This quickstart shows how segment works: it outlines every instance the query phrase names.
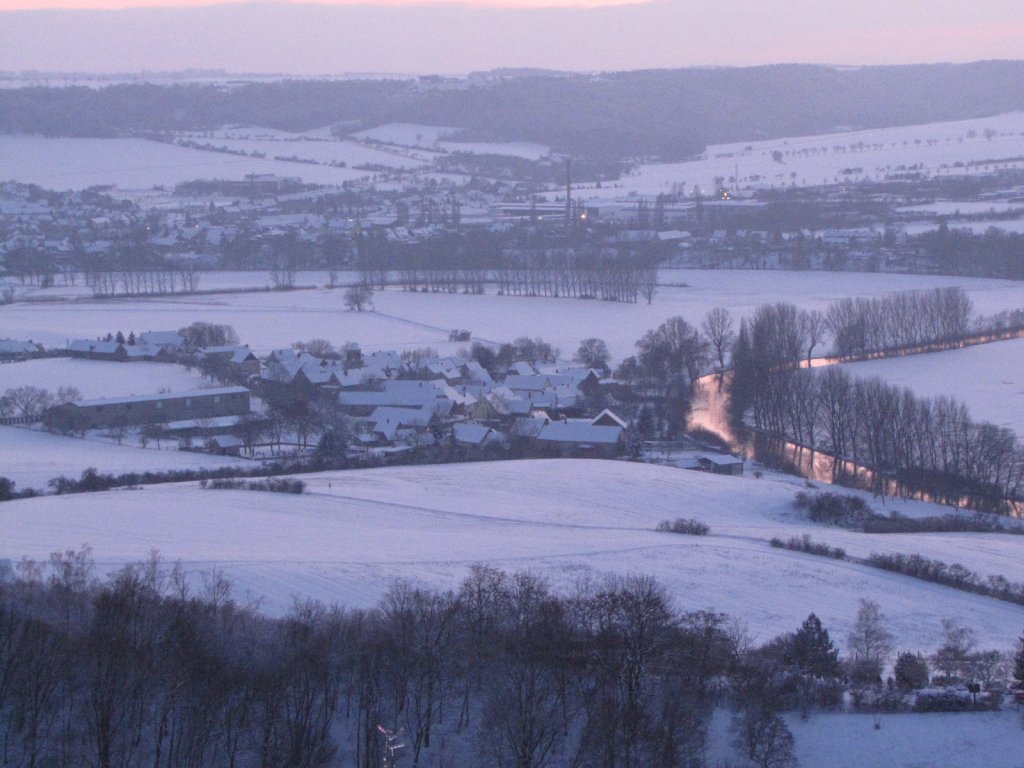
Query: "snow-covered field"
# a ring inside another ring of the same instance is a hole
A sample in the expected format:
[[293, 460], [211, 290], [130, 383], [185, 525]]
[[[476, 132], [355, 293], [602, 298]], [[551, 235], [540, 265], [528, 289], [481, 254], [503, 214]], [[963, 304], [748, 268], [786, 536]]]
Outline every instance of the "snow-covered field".
[[444, 141], [437, 144], [441, 149], [453, 153], [460, 152], [474, 154], [482, 154], [511, 156], [536, 161], [550, 155], [550, 148], [541, 144], [526, 142], [468, 142]]
[[[203, 292], [271, 289], [273, 286], [269, 271], [204, 271], [198, 274], [198, 291]], [[16, 279], [0, 279], [0, 286], [13, 286], [17, 299], [44, 300], [93, 298], [94, 291], [78, 276], [74, 285], [65, 285], [60, 282], [48, 287], [42, 287], [29, 283], [22, 283]], [[302, 288], [328, 286], [330, 277], [325, 270], [298, 271], [294, 286]], [[352, 271], [343, 271], [338, 273], [337, 281], [338, 285], [348, 285], [360, 280], [359, 273]]]
[[28, 361], [0, 366], [0, 393], [9, 388], [35, 386], [54, 391], [59, 387], [76, 386], [84, 399], [151, 394], [163, 391], [184, 391], [214, 386], [203, 379], [198, 371], [190, 371], [183, 366], [151, 362], [122, 363], [105, 361], [64, 358], [49, 358]]
[[0, 179], [36, 184], [49, 189], [81, 189], [96, 185], [117, 185], [121, 191], [174, 185], [181, 182], [199, 179], [242, 179], [248, 174], [271, 174], [300, 177], [308, 183], [339, 185], [345, 181], [365, 177], [366, 172], [345, 168], [261, 159], [187, 148], [139, 139], [52, 138], [0, 135]]
[[538, 160], [550, 154], [550, 147], [540, 144], [528, 142], [478, 142], [456, 141], [452, 137], [458, 134], [460, 128], [407, 123], [388, 123], [353, 134], [353, 138], [377, 142], [398, 147], [410, 147], [439, 150], [447, 152], [465, 152], [475, 154], [489, 154], [519, 157], [530, 160]]
[[410, 123], [388, 123], [354, 133], [353, 138], [409, 147], [431, 148], [442, 140], [457, 133], [460, 129], [455, 127], [445, 126], [434, 126]]
[[[353, 606], [372, 606], [394, 578], [403, 577], [437, 587], [454, 587], [473, 563], [487, 563], [509, 570], [529, 570], [549, 578], [557, 588], [570, 588], [577, 580], [609, 573], [646, 573], [663, 582], [680, 608], [721, 610], [742, 621], [758, 641], [795, 628], [813, 610], [842, 644], [862, 596], [878, 600], [903, 648], [933, 649], [941, 642], [941, 619], [953, 618], [972, 627], [986, 647], [1012, 648], [1024, 621], [1024, 608], [865, 567], [768, 547], [768, 538], [812, 531], [816, 540], [845, 544], [832, 529], [815, 528], [793, 517], [791, 499], [800, 486], [790, 479], [727, 478], [652, 465], [605, 461], [537, 460], [338, 472], [303, 477], [310, 484], [306, 495], [202, 490], [195, 484], [23, 500], [0, 505], [0, 557], [42, 559], [54, 550], [90, 545], [103, 569], [144, 558], [156, 547], [167, 561], [181, 559], [190, 574], [221, 568], [236, 583], [236, 594], [264, 595], [268, 612], [286, 611], [293, 596], [308, 596]], [[1010, 578], [1024, 577], [1024, 568], [1008, 552], [1019, 552], [1020, 539], [992, 534], [963, 562], [979, 570], [995, 552]], [[711, 535], [699, 538], [653, 532], [660, 519], [693, 516], [711, 525]], [[887, 536], [886, 551], [914, 551], [926, 548], [931, 536]], [[962, 544], [976, 537], [941, 536], [948, 553], [969, 552]]]
[[252, 462], [242, 459], [181, 451], [176, 450], [176, 446], [165, 442], [161, 451], [153, 447], [143, 448], [92, 439], [81, 439], [20, 427], [0, 426], [0, 474], [14, 481], [18, 490], [32, 488], [46, 492], [49, 479], [62, 475], [77, 478], [85, 468], [93, 467], [102, 473], [118, 474], [127, 472], [162, 471], [227, 466], [252, 466]]
[[[720, 178], [731, 188], [738, 169], [739, 187], [802, 186], [880, 179], [907, 169], [931, 175], [959, 175], [967, 173], [990, 173], [998, 168], [1024, 168], [1024, 112], [1013, 112], [986, 118], [919, 125], [709, 146], [699, 160], [681, 163], [644, 165], [615, 184], [617, 190], [649, 195], [673, 191], [675, 185], [685, 184], [685, 191], [691, 192], [696, 185], [706, 192], [715, 189]], [[775, 159], [774, 152], [782, 152], [781, 161]], [[599, 198], [607, 193], [594, 193]]]
[[[631, 354], [636, 340], [670, 316], [681, 315], [696, 325], [711, 307], [726, 306], [737, 319], [765, 302], [789, 301], [808, 308], [824, 308], [831, 300], [846, 296], [877, 296], [900, 290], [962, 285], [981, 313], [989, 314], [1024, 305], [1019, 284], [1004, 280], [882, 274], [727, 270], [664, 270], [660, 280], [673, 285], [660, 288], [651, 305], [567, 299], [480, 295], [412, 293], [394, 289], [374, 292], [374, 313], [345, 311], [342, 291], [321, 289], [296, 292], [172, 297], [148, 300], [78, 301], [56, 307], [45, 303], [17, 303], [0, 307], [0, 326], [9, 337], [33, 339], [47, 345], [63, 345], [69, 336], [95, 337], [119, 328], [176, 329], [198, 320], [233, 325], [244, 343], [261, 352], [317, 336], [334, 342], [356, 341], [368, 349], [401, 349], [430, 346], [443, 350], [455, 349], [447, 340], [450, 329], [469, 329], [477, 339], [502, 342], [521, 336], [541, 336], [570, 356], [584, 337], [603, 337], [616, 360]], [[302, 274], [297, 282], [308, 282]]]
[[[837, 768], [937, 768], [1019, 768], [1022, 764], [1018, 746], [1023, 735], [1020, 713], [1010, 708], [1005, 711], [967, 714], [884, 714], [879, 716], [879, 729], [875, 730], [875, 719], [872, 715], [817, 713], [805, 721], [794, 715], [785, 716], [795, 740], [795, 754], [801, 766]], [[738, 758], [731, 746], [730, 715], [722, 709], [715, 713], [710, 731], [709, 765], [730, 765]]]
[[[0, 136], [0, 179], [34, 183], [53, 189], [78, 189], [94, 185], [115, 184], [123, 190], [137, 190], [202, 178], [237, 179], [254, 172], [300, 177], [309, 183], [337, 184], [367, 175], [350, 166], [368, 163], [409, 170], [431, 160], [433, 151], [499, 154], [537, 160], [551, 153], [547, 146], [526, 142], [463, 142], [452, 140], [459, 128], [394, 123], [359, 132], [349, 141], [334, 141], [328, 129], [296, 133], [244, 126], [182, 136], [192, 140], [267, 154], [264, 159], [186, 148], [138, 139], [89, 139]], [[740, 188], [802, 186], [878, 179], [905, 171], [936, 175], [983, 173], [1024, 166], [1024, 111], [978, 119], [709, 146], [701, 157], [689, 162], [645, 165], [599, 192], [580, 189], [581, 198], [600, 199], [631, 193], [650, 195], [672, 191], [713, 190], [720, 182], [732, 187], [738, 172]], [[320, 165], [273, 160], [293, 155], [317, 161]], [[346, 162], [347, 169], [325, 165], [330, 161]]]
[[[983, 234], [990, 229], [1000, 230], [1006, 233], [1024, 234], [1024, 218], [1020, 219], [999, 219], [970, 221], [956, 220], [948, 222], [948, 228], [953, 229], [965, 229], [974, 234]], [[937, 230], [939, 226], [938, 222], [931, 221], [913, 222], [903, 226], [903, 231], [909, 235], [918, 235], [923, 233]]]
[[895, 385], [909, 388], [921, 396], [948, 396], [964, 402], [974, 418], [1013, 429], [1018, 435], [1024, 437], [1024, 338], [941, 352], [842, 365], [850, 374], [863, 377], [877, 377]]
[[931, 203], [897, 208], [895, 212], [902, 213], [932, 214], [938, 216], [960, 216], [994, 214], [1006, 213], [1012, 211], [1024, 211], [1024, 203], [1020, 202], [996, 201], [938, 201]]
[[339, 141], [305, 140], [297, 136], [278, 139], [214, 139], [192, 138], [200, 144], [211, 144], [217, 147], [224, 146], [232, 150], [245, 152], [250, 155], [254, 152], [263, 153], [269, 161], [279, 157], [289, 158], [296, 157], [300, 159], [325, 164], [344, 163], [350, 168], [360, 165], [377, 165], [402, 169], [418, 168], [428, 164], [436, 155], [422, 150], [400, 152], [374, 148], [352, 141]]

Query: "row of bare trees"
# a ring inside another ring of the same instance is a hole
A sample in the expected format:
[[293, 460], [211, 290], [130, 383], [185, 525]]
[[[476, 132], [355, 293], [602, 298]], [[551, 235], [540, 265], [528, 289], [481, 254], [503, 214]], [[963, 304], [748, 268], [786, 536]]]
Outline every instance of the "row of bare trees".
[[133, 254], [122, 254], [111, 252], [83, 258], [82, 271], [84, 280], [96, 296], [195, 293], [198, 289], [201, 275], [195, 262], [190, 259], [172, 259], [153, 255], [146, 259]]
[[650, 304], [657, 289], [657, 263], [640, 255], [625, 255], [592, 249], [578, 251], [559, 249], [552, 252], [524, 251], [512, 254], [506, 254], [493, 273], [499, 292], [507, 295], [588, 298], [635, 303], [641, 297]]
[[946, 397], [925, 398], [877, 379], [856, 379], [840, 369], [831, 366], [820, 373], [798, 368], [775, 371], [763, 377], [761, 386], [751, 399], [750, 415], [756, 429], [874, 470], [878, 482], [884, 474], [897, 480], [907, 488], [930, 492], [938, 498], [954, 502], [964, 495], [975, 505], [1003, 512], [1003, 501], [1024, 498], [1024, 450], [1012, 430], [988, 423], [972, 421], [964, 404]]
[[657, 290], [657, 260], [641, 254], [623, 254], [614, 249], [582, 248], [577, 249], [559, 248], [547, 250], [524, 249], [512, 251], [468, 252], [463, 245], [441, 252], [421, 244], [389, 251], [387, 255], [367, 256], [361, 270], [364, 283], [382, 285], [395, 282], [406, 290], [457, 293], [483, 293], [486, 284], [493, 281], [502, 295], [583, 298], [593, 298], [612, 301], [637, 302], [641, 297], [650, 303]]
[[827, 312], [827, 326], [832, 335], [834, 350], [837, 356], [859, 355], [873, 352], [905, 349], [962, 339], [968, 336], [972, 328], [973, 305], [963, 288], [949, 287], [922, 291], [905, 291], [875, 298], [846, 298], [832, 302]]
[[17, 579], [0, 582], [0, 763], [11, 766], [90, 765], [105, 768], [136, 766], [361, 766], [381, 766], [387, 733], [403, 732], [402, 765], [481, 765], [499, 768], [683, 766], [700, 763], [704, 729], [721, 677], [731, 666], [737, 648], [722, 616], [709, 613], [681, 614], [673, 610], [663, 589], [649, 578], [610, 578], [559, 596], [536, 576], [475, 567], [457, 591], [435, 592], [396, 582], [374, 610], [345, 610], [298, 602], [285, 618], [272, 620], [231, 601], [229, 584], [214, 574], [194, 593], [180, 568], [165, 569], [156, 558], [97, 582], [88, 550], [54, 555], [48, 568], [27, 564]]
[[982, 328], [1000, 334], [1019, 319], [1016, 314], [973, 322], [971, 301], [959, 287], [922, 291], [902, 292], [878, 299], [843, 299], [832, 303], [826, 313], [809, 312], [784, 303], [760, 306], [740, 327], [732, 352], [733, 375], [730, 394], [731, 417], [739, 425], [750, 423], [756, 430], [835, 457], [833, 471], [838, 476], [847, 461], [871, 470], [876, 487], [887, 477], [899, 481], [901, 489], [929, 493], [953, 503], [966, 495], [972, 504], [1004, 511], [1004, 500], [1018, 500], [1024, 491], [1024, 453], [1011, 430], [971, 421], [964, 405], [947, 398], [927, 399], [877, 380], [858, 380], [835, 368], [818, 375], [799, 367], [830, 332], [837, 355], [857, 355], [879, 351], [897, 351], [960, 340]]

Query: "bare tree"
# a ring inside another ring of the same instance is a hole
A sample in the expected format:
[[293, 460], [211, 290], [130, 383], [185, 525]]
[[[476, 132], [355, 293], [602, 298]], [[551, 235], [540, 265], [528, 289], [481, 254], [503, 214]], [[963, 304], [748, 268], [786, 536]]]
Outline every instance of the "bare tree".
[[701, 324], [702, 331], [714, 349], [720, 371], [725, 369], [725, 354], [731, 347], [735, 338], [734, 321], [728, 310], [723, 307], [715, 307], [707, 313]]
[[367, 284], [361, 283], [347, 289], [344, 296], [344, 300], [346, 307], [350, 310], [361, 311], [365, 308], [372, 305], [373, 289]]
[[800, 318], [802, 332], [807, 348], [807, 363], [810, 367], [814, 348], [823, 342], [827, 336], [828, 330], [828, 324], [825, 314], [819, 310], [801, 311]]
[[82, 393], [75, 386], [63, 386], [58, 388], [56, 396], [56, 404], [64, 404], [74, 402], [82, 399]]
[[861, 598], [855, 624], [847, 638], [852, 657], [854, 677], [863, 682], [868, 682], [879, 678], [886, 662], [893, 650], [894, 637], [886, 626], [885, 618], [876, 602]]
[[779, 714], [761, 707], [747, 708], [737, 719], [734, 725], [735, 739], [734, 744], [736, 749], [760, 768], [791, 768], [798, 764], [794, 752], [794, 737], [786, 724]]
[[42, 388], [29, 385], [7, 389], [0, 400], [0, 410], [11, 415], [33, 418], [37, 417], [54, 402], [52, 394], [48, 391]]
[[610, 354], [607, 345], [602, 339], [594, 338], [589, 338], [582, 340], [573, 360], [585, 366], [599, 371], [606, 374], [609, 369], [608, 365]]

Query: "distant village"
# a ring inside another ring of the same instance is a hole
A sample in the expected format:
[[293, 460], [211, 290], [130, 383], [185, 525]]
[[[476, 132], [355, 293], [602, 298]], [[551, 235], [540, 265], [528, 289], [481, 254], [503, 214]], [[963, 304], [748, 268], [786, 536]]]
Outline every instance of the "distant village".
[[319, 188], [290, 177], [251, 175], [240, 181], [190, 181], [171, 190], [155, 190], [141, 202], [118, 199], [116, 189], [94, 188], [77, 192], [55, 192], [12, 182], [0, 184], [0, 280], [9, 300], [17, 286], [87, 285], [96, 296], [189, 293], [201, 290], [204, 270], [264, 270], [272, 288], [292, 287], [300, 270], [347, 271], [357, 270], [390, 284], [430, 283], [421, 273], [475, 270], [474, 280], [498, 280], [501, 269], [542, 269], [569, 259], [594, 270], [621, 263], [688, 268], [808, 269], [960, 273], [1018, 278], [1017, 235], [987, 236], [962, 232], [956, 242], [921, 233], [922, 220], [940, 229], [948, 216], [902, 211], [899, 207], [946, 197], [1011, 206], [1005, 214], [968, 212], [952, 223], [1018, 214], [1024, 207], [1024, 179], [1010, 172], [968, 182], [953, 178], [741, 192], [731, 190], [728, 178], [715, 190], [680, 189], [648, 199], [634, 194], [581, 203], [600, 191], [600, 183], [562, 187], [509, 180], [483, 180], [459, 187], [431, 178], [390, 190], [386, 184]]

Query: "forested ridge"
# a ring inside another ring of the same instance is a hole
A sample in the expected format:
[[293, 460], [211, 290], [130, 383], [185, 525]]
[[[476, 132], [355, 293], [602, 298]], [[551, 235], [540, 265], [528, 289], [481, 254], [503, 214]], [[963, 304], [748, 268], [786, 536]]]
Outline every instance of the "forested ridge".
[[421, 88], [413, 80], [300, 80], [222, 85], [119, 84], [101, 88], [71, 87], [35, 87], [0, 90], [0, 132], [68, 136], [106, 137], [179, 130], [206, 130], [233, 123], [302, 131], [339, 123], [350, 131], [392, 121], [458, 126], [471, 139], [537, 141], [565, 154], [615, 161], [640, 157], [675, 160], [698, 154], [707, 144], [819, 133], [840, 129], [867, 128], [972, 118], [1024, 108], [1024, 62], [995, 62], [877, 67], [849, 69], [807, 65], [779, 65], [743, 68], [659, 70], [553, 76], [535, 73], [478, 79], [466, 89]]

